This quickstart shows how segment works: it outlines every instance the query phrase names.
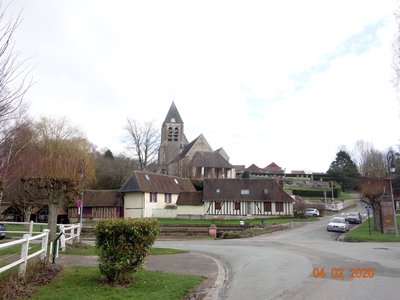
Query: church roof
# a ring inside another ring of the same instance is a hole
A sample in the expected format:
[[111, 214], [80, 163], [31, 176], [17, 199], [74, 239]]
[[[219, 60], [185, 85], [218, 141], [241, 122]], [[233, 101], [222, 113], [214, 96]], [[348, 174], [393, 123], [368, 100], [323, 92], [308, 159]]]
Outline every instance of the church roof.
[[213, 152], [197, 151], [192, 160], [191, 165], [194, 167], [208, 167], [227, 168], [231, 168], [233, 167], [222, 155], [217, 152]]
[[183, 123], [182, 119], [176, 107], [174, 102], [172, 102], [171, 106], [168, 112], [164, 122], [167, 123]]

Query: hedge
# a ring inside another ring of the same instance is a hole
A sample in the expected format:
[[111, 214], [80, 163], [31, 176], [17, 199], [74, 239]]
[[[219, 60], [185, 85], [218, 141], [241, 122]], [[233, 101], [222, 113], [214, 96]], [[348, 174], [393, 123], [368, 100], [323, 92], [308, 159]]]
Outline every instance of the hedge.
[[115, 219], [100, 221], [96, 226], [96, 246], [99, 251], [99, 266], [101, 274], [105, 277], [108, 282], [115, 283], [126, 283], [131, 281], [132, 273], [140, 269], [144, 262], [146, 257], [149, 253], [159, 233], [159, 226], [157, 220], [152, 218], [143, 218], [139, 219]]

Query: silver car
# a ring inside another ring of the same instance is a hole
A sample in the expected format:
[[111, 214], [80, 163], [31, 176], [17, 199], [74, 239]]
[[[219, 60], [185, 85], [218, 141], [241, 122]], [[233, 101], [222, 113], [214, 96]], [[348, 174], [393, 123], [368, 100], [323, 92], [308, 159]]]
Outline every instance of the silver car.
[[327, 227], [327, 231], [332, 231], [345, 232], [349, 230], [349, 224], [344, 217], [335, 217], [328, 223]]
[[351, 212], [347, 214], [346, 215], [346, 221], [350, 223], [361, 224], [362, 222], [362, 217], [360, 213], [358, 212]]

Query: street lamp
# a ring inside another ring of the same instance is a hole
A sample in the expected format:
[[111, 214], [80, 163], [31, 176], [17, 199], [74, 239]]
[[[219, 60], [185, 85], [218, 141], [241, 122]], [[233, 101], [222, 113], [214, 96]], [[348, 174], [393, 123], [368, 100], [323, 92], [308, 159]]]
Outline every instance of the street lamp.
[[387, 155], [387, 160], [389, 175], [390, 189], [391, 193], [391, 197], [393, 209], [393, 215], [394, 225], [396, 237], [398, 237], [397, 221], [396, 216], [396, 210], [393, 192], [392, 182], [391, 173], [394, 173], [395, 171], [394, 154], [392, 150], [389, 150], [388, 154]]

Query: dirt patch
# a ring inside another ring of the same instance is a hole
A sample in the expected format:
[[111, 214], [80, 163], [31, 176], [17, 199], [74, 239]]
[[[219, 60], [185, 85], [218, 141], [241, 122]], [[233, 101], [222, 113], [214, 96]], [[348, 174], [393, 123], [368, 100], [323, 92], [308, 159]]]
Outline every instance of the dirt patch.
[[13, 274], [6, 278], [0, 281], [0, 292], [1, 290], [0, 299], [3, 300], [16, 299], [21, 299], [24, 297], [29, 297], [33, 295], [37, 286], [41, 286], [49, 283], [52, 279], [56, 277], [62, 269], [62, 266], [57, 264], [51, 264], [47, 261], [36, 260], [30, 263], [27, 268], [27, 272], [25, 278], [18, 278], [18, 274]]

